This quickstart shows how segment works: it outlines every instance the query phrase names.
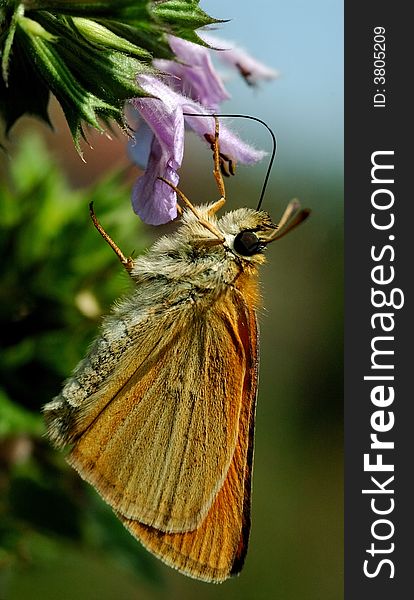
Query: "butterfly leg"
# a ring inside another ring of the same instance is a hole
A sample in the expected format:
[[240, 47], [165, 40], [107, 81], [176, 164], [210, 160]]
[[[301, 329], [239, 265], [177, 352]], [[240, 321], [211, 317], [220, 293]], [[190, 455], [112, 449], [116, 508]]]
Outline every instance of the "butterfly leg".
[[223, 175], [227, 176], [234, 175], [236, 166], [235, 161], [226, 155], [220, 152], [219, 135], [219, 120], [215, 115], [215, 131], [214, 138], [209, 134], [204, 137], [210, 142], [213, 152], [213, 156], [214, 166], [213, 173], [218, 189], [220, 196], [219, 200], [212, 205], [209, 212], [210, 214], [214, 214], [225, 204], [226, 198], [226, 194]]
[[104, 239], [106, 241], [116, 254], [129, 274], [133, 266], [133, 259], [130, 257], [125, 257], [125, 256], [120, 249], [106, 232], [101, 225], [98, 220], [95, 214], [93, 206], [93, 201], [89, 205], [90, 214], [95, 227]]
[[213, 172], [216, 182], [220, 196], [220, 198], [218, 202], [225, 201], [226, 195], [225, 188], [222, 171], [220, 164], [220, 157], [219, 134], [219, 122], [217, 117], [215, 117], [215, 131], [213, 145], [213, 152], [214, 168]]

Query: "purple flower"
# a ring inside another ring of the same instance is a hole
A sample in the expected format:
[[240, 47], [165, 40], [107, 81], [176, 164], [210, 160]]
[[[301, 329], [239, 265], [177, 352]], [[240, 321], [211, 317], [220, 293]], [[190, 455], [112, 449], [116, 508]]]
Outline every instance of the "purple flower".
[[153, 64], [161, 71], [176, 76], [169, 81], [169, 85], [178, 92], [198, 102], [213, 112], [218, 110], [219, 104], [231, 97], [225, 88], [223, 82], [214, 68], [211, 58], [211, 54], [209, 49], [170, 35], [169, 40], [170, 47], [180, 62], [170, 60], [156, 59]]
[[269, 80], [279, 77], [279, 72], [270, 68], [254, 58], [247, 51], [225, 40], [225, 46], [222, 45], [224, 41], [205, 32], [200, 32], [200, 36], [204, 41], [217, 50], [216, 56], [223, 62], [237, 69], [249, 85], [257, 85], [260, 80]]
[[[142, 164], [143, 154], [140, 138], [149, 150], [148, 161], [145, 172], [135, 183], [132, 194], [132, 202], [134, 210], [146, 223], [157, 225], [165, 223], [177, 217], [176, 194], [167, 184], [159, 179], [161, 176], [177, 186], [179, 179], [178, 170], [181, 166], [183, 157], [185, 124], [205, 141], [205, 137], [214, 135], [215, 124], [213, 118], [200, 118], [192, 115], [209, 115], [216, 112], [221, 102], [230, 97], [212, 64], [209, 50], [201, 46], [170, 36], [169, 41], [172, 49], [180, 62], [161, 60], [154, 61], [155, 66], [163, 72], [170, 74], [162, 76], [139, 75], [137, 79], [140, 86], [153, 97], [137, 98], [131, 101], [144, 123], [141, 123], [134, 141], [129, 147], [130, 157], [138, 164]], [[250, 165], [262, 158], [266, 154], [253, 148], [220, 123], [220, 150], [237, 162]], [[148, 137], [148, 127], [153, 134]]]

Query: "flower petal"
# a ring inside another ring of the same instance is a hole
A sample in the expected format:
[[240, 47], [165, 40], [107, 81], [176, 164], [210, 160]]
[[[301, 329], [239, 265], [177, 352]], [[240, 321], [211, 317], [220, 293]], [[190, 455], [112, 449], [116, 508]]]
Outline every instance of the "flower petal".
[[169, 186], [157, 178], [163, 177], [175, 185], [178, 185], [179, 177], [177, 171], [181, 165], [184, 148], [184, 120], [180, 103], [177, 99], [177, 94], [157, 78], [150, 76], [142, 75], [137, 77], [139, 83], [153, 98], [139, 98], [131, 101], [154, 134], [150, 155], [145, 173], [137, 180], [132, 193], [132, 202], [134, 210], [144, 221], [150, 224], [157, 225], [168, 222], [177, 216], [176, 205], [176, 194]]
[[279, 76], [279, 72], [269, 67], [252, 57], [248, 52], [234, 44], [226, 40], [222, 40], [205, 32], [200, 32], [200, 37], [207, 43], [217, 50], [216, 56], [223, 62], [235, 67], [250, 85], [255, 85], [262, 80], [270, 80]]
[[209, 49], [194, 43], [169, 35], [169, 41], [170, 47], [180, 62], [159, 59], [154, 61], [154, 65], [162, 71], [170, 73], [178, 79], [171, 79], [170, 85], [176, 90], [198, 102], [213, 112], [217, 110], [221, 102], [230, 98], [230, 94], [226, 90], [222, 81], [215, 69], [212, 62]]
[[140, 119], [137, 127], [134, 133], [133, 138], [128, 141], [128, 154], [131, 161], [139, 166], [140, 168], [145, 169], [148, 163], [152, 143], [154, 136], [153, 132], [146, 122]]
[[[268, 153], [258, 150], [241, 140], [239, 136], [226, 127], [221, 119], [219, 129], [219, 141], [221, 151], [236, 161], [245, 164], [252, 164], [261, 160]], [[201, 106], [194, 102], [187, 100], [186, 104], [183, 106], [185, 122], [194, 132], [204, 139], [205, 134], [214, 135], [215, 129], [215, 122], [213, 117], [210, 119], [205, 117], [201, 118], [195, 115], [202, 114], [207, 115], [210, 113], [206, 111]]]
[[158, 178], [162, 176], [175, 185], [177, 185], [179, 179], [177, 171], [169, 163], [165, 161], [165, 156], [161, 145], [155, 136], [154, 136], [147, 168], [145, 174], [137, 179], [132, 191], [132, 203], [134, 211], [139, 215], [144, 222], [154, 225], [158, 225], [166, 223], [177, 217], [176, 198], [176, 194], [170, 187]]
[[180, 102], [177, 102], [177, 94], [158, 78], [148, 75], [141, 75], [137, 77], [139, 85], [146, 91], [154, 96], [153, 98], [135, 98], [132, 103], [158, 139], [166, 155], [168, 154], [168, 160], [177, 168], [181, 165], [184, 148], [184, 122]]

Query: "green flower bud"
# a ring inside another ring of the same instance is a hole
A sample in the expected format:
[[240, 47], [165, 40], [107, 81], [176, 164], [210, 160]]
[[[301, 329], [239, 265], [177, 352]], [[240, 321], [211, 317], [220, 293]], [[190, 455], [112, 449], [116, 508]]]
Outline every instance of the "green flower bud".
[[85, 37], [89, 41], [93, 43], [107, 48], [111, 48], [130, 55], [148, 60], [151, 60], [152, 56], [147, 50], [139, 47], [114, 33], [106, 27], [92, 20], [80, 17], [73, 17], [72, 21], [79, 33]]

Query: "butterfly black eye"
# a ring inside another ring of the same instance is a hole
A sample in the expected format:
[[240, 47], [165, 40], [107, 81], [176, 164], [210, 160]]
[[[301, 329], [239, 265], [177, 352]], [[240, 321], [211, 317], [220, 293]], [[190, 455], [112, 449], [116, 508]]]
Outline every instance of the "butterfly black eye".
[[237, 253], [243, 256], [251, 256], [261, 251], [264, 247], [264, 245], [253, 231], [246, 231], [248, 230], [240, 232], [235, 238], [234, 241], [234, 248]]

